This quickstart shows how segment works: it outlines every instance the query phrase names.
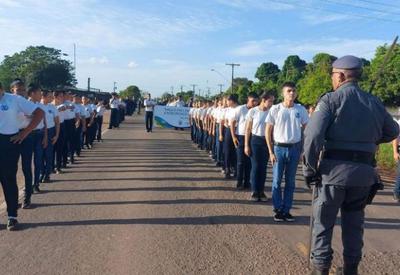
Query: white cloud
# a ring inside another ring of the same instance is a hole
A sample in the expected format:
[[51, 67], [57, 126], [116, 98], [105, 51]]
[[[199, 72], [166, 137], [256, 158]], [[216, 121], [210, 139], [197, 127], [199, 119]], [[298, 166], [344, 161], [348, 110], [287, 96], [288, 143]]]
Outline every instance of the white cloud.
[[307, 23], [311, 25], [316, 25], [328, 23], [345, 20], [347, 21], [356, 19], [352, 16], [345, 14], [324, 14], [308, 13], [310, 14], [305, 14], [301, 16], [306, 22]]
[[130, 68], [134, 68], [138, 67], [138, 64], [136, 62], [132, 61], [131, 60], [128, 64], [129, 69]]
[[[88, 63], [93, 64], [108, 64], [109, 62], [108, 58], [103, 56], [104, 57], [90, 57], [87, 61]], [[85, 60], [82, 61], [85, 62]]]

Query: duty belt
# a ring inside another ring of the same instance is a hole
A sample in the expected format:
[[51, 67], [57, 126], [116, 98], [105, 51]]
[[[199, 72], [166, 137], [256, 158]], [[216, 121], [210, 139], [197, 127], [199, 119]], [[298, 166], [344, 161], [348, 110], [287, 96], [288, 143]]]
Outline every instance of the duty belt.
[[373, 166], [375, 166], [375, 154], [373, 153], [361, 151], [336, 150], [328, 150], [323, 153], [323, 159], [337, 160], [342, 161], [347, 161], [365, 164]]

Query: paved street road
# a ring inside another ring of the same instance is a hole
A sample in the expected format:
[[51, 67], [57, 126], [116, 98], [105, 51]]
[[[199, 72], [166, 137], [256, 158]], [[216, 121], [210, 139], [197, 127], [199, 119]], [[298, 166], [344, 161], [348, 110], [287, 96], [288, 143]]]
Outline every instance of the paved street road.
[[[0, 274], [307, 274], [306, 253], [308, 216], [310, 211], [310, 194], [302, 186], [300, 173], [293, 212], [297, 217], [297, 223], [276, 225], [271, 218], [272, 208], [270, 203], [256, 204], [248, 201], [248, 193], [234, 191], [234, 181], [225, 181], [206, 153], [196, 150], [189, 140], [188, 132], [157, 129], [152, 133], [146, 133], [141, 118], [130, 119], [118, 130], [107, 131], [104, 142], [96, 145], [94, 151], [85, 151], [78, 162], [61, 175], [53, 177], [53, 183], [43, 185], [44, 193], [33, 197], [34, 209], [20, 211], [20, 221], [23, 225], [22, 230], [17, 232], [7, 232], [3, 223], [0, 229]], [[388, 189], [378, 197], [376, 205], [368, 207], [367, 214], [365, 249], [366, 253], [361, 269], [362, 274], [400, 274], [400, 209], [392, 200]], [[335, 249], [340, 249], [340, 231], [336, 230]], [[336, 255], [335, 265], [340, 264], [340, 256]], [[1, 211], [4, 222], [5, 212], [4, 206]], [[269, 171], [268, 184], [271, 179]]]

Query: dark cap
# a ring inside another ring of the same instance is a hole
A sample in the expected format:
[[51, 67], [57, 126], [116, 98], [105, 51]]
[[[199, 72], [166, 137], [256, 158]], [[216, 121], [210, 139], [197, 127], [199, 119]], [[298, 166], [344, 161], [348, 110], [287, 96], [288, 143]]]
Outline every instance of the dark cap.
[[362, 62], [360, 58], [351, 55], [347, 55], [340, 58], [333, 62], [332, 67], [337, 69], [350, 70], [361, 69], [362, 67]]
[[233, 95], [229, 95], [228, 100], [231, 101], [237, 102], [238, 98], [236, 94], [231, 94]]

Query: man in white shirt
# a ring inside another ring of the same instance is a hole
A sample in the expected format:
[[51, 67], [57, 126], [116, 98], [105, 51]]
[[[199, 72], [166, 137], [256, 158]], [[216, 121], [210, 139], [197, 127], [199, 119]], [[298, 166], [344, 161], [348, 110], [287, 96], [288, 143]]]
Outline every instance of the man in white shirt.
[[50, 182], [50, 176], [53, 170], [53, 163], [54, 147], [57, 142], [60, 132], [60, 126], [59, 113], [56, 107], [51, 103], [52, 99], [52, 94], [48, 91], [42, 91], [42, 99], [41, 103], [43, 104], [43, 108], [45, 112], [45, 116], [47, 125], [47, 135], [48, 137], [47, 146], [44, 151], [43, 161], [43, 165], [41, 173], [41, 182], [46, 183]]
[[67, 110], [65, 105], [64, 104], [64, 91], [60, 90], [58, 90], [53, 93], [54, 101], [53, 103], [57, 110], [59, 115], [60, 127], [60, 132], [59, 136], [55, 145], [55, 154], [54, 158], [55, 166], [54, 166], [57, 174], [60, 174], [62, 171], [62, 165], [64, 153], [66, 134], [65, 124], [66, 110]]
[[85, 110], [85, 109], [82, 105], [82, 97], [78, 95], [74, 95], [73, 100], [74, 111], [75, 111], [77, 117], [74, 126], [74, 136], [73, 140], [74, 148], [74, 153], [79, 157], [81, 153], [81, 151], [83, 147], [83, 138], [85, 134], [87, 131], [87, 127], [86, 118], [88, 115]]
[[96, 111], [90, 103], [90, 99], [86, 96], [82, 96], [82, 103], [83, 103], [82, 107], [84, 110], [86, 117], [85, 116], [86, 127], [86, 131], [84, 135], [84, 144], [88, 149], [92, 149], [94, 139], [95, 131], [95, 119]]
[[146, 131], [148, 132], [152, 132], [153, 126], [153, 116], [154, 108], [156, 104], [151, 98], [151, 94], [148, 94], [147, 100], [146, 98], [144, 101], [145, 111], [145, 115]]
[[[290, 212], [293, 202], [293, 196], [295, 188], [295, 179], [298, 165], [302, 149], [302, 136], [303, 130], [309, 119], [307, 111], [302, 105], [294, 103], [297, 97], [296, 87], [294, 83], [288, 82], [282, 85], [283, 102], [272, 107], [267, 117], [266, 137], [271, 161], [273, 168], [272, 196], [275, 215], [274, 220], [278, 222], [287, 221], [292, 222], [294, 219]], [[285, 185], [283, 194], [282, 195], [281, 183], [283, 175], [285, 175]]]
[[108, 129], [117, 128], [119, 127], [119, 101], [117, 97], [117, 95], [115, 92], [111, 94], [112, 96], [109, 102], [111, 113], [109, 125]]
[[233, 176], [236, 177], [236, 157], [235, 146], [233, 142], [231, 131], [232, 124], [231, 123], [235, 115], [235, 109], [238, 105], [238, 99], [236, 95], [230, 95], [228, 98], [228, 110], [226, 111], [224, 124], [225, 126], [225, 133], [223, 143], [224, 141], [224, 163], [225, 179], [229, 179]]
[[[48, 143], [48, 138], [46, 117], [45, 115], [41, 121], [32, 132], [33, 136], [33, 143], [34, 173], [33, 188], [33, 192], [40, 193], [41, 191], [39, 187], [40, 183], [40, 179], [41, 173], [43, 169], [43, 157], [44, 151], [47, 147]], [[28, 88], [27, 93], [28, 91], [29, 100], [45, 112], [45, 109], [41, 103], [41, 90], [39, 86], [32, 84]], [[25, 194], [25, 200], [30, 202], [30, 198], [31, 194], [27, 194], [27, 191]], [[23, 208], [28, 208], [29, 206], [24, 203]]]
[[73, 103], [73, 95], [71, 92], [67, 92], [64, 97], [65, 101], [63, 103], [66, 109], [65, 112], [65, 118], [64, 122], [65, 126], [65, 139], [63, 153], [63, 163], [61, 167], [66, 168], [69, 160], [71, 164], [74, 163], [74, 154], [78, 145], [76, 138], [77, 133], [76, 132], [77, 127], [79, 127], [80, 121], [80, 113], [78, 109], [75, 109], [75, 105]]
[[[44, 116], [44, 112], [39, 107], [20, 96], [5, 93], [0, 82], [0, 168], [0, 172], [1, 184], [3, 188], [7, 209], [8, 218], [7, 229], [11, 231], [18, 229], [17, 213], [18, 209], [18, 194], [17, 177], [18, 163], [20, 151], [21, 143], [40, 122]], [[21, 112], [26, 115], [32, 117], [29, 123], [25, 128], [20, 131], [19, 126], [19, 115]]]
[[96, 111], [97, 114], [96, 118], [96, 122], [97, 126], [96, 130], [97, 132], [96, 137], [98, 142], [103, 141], [102, 136], [102, 129], [103, 119], [104, 113], [106, 109], [105, 106], [106, 102], [105, 101], [101, 101], [97, 104]]
[[236, 148], [237, 162], [237, 189], [250, 189], [250, 180], [251, 162], [249, 157], [244, 153], [245, 141], [246, 121], [246, 117], [249, 110], [257, 106], [259, 97], [256, 93], [249, 93], [246, 104], [239, 106], [234, 109], [234, 116], [231, 120], [231, 133], [233, 142]]
[[[24, 139], [20, 147], [21, 164], [24, 177], [25, 184], [24, 193], [25, 201], [28, 208], [30, 204], [30, 198], [32, 193], [33, 183], [32, 163], [33, 155], [33, 135], [32, 130]], [[15, 95], [21, 96], [26, 99], [27, 98], [27, 94], [24, 83], [21, 79], [15, 79], [10, 86], [11, 92]], [[20, 112], [18, 119], [18, 126], [21, 131], [28, 126], [31, 121], [30, 116], [25, 114], [24, 112]]]

